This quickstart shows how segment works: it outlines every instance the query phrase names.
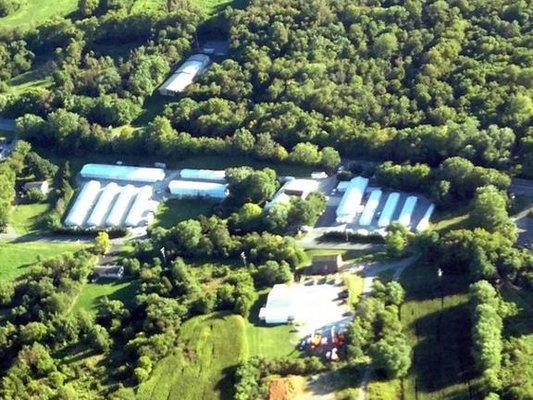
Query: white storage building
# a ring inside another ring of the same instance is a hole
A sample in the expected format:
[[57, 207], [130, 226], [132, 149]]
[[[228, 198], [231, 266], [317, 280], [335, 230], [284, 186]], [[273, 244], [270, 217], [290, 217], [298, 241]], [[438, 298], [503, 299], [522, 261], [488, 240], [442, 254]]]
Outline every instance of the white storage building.
[[306, 199], [309, 194], [315, 191], [319, 190], [320, 185], [318, 181], [311, 179], [296, 179], [296, 178], [287, 181], [278, 191], [270, 202], [268, 202], [265, 206], [267, 209], [278, 203], [288, 203], [293, 195], [302, 199]]
[[85, 225], [92, 227], [104, 226], [105, 218], [109, 211], [112, 203], [116, 196], [120, 192], [120, 188], [115, 182], [111, 182], [104, 188], [93, 211], [92, 212]]
[[182, 169], [180, 172], [180, 177], [185, 180], [196, 180], [219, 181], [226, 181], [226, 175], [225, 170], [220, 170], [198, 169]]
[[183, 91], [188, 86], [193, 83], [194, 79], [201, 73], [203, 72], [210, 62], [210, 58], [206, 55], [202, 54], [195, 54], [187, 59], [161, 86], [158, 90], [161, 95], [169, 96], [173, 96]]
[[348, 307], [338, 304], [339, 293], [344, 289], [336, 285], [328, 284], [309, 285], [292, 283], [294, 284], [276, 284], [268, 294], [267, 301], [264, 307], [260, 309], [259, 318], [263, 320], [268, 324], [277, 324], [291, 322], [291, 321], [302, 324], [302, 328], [311, 331], [322, 328], [326, 325], [331, 324], [335, 324], [342, 320], [346, 320], [344, 314]]
[[336, 223], [348, 223], [352, 222], [360, 208], [361, 201], [369, 181], [367, 178], [361, 177], [356, 177], [351, 180], [336, 210]]
[[64, 222], [66, 226], [82, 226], [100, 192], [101, 184], [97, 181], [92, 180], [85, 184], [76, 199], [67, 217]]
[[371, 192], [359, 221], [359, 225], [366, 226], [370, 225], [374, 216], [380, 201], [382, 194], [382, 190], [376, 189]]
[[389, 226], [392, 220], [393, 215], [398, 203], [400, 199], [400, 193], [394, 192], [389, 195], [382, 211], [380, 217], [378, 221], [378, 226], [383, 228]]
[[430, 222], [430, 219], [434, 211], [435, 207], [436, 206], [432, 203], [428, 208], [425, 213], [421, 220], [419, 222], [416, 227], [416, 231], [419, 232], [426, 230], [429, 226]]
[[416, 206], [418, 199], [416, 196], [409, 196], [406, 200], [400, 213], [400, 215], [398, 219], [399, 223], [407, 227], [410, 227], [412, 215]]
[[227, 184], [212, 182], [193, 181], [185, 180], [174, 180], [169, 183], [170, 193], [181, 198], [202, 197], [223, 200], [227, 195]]
[[131, 227], [136, 227], [140, 225], [143, 221], [144, 214], [148, 211], [153, 211], [153, 203], [151, 199], [153, 194], [153, 190], [151, 186], [143, 186], [139, 191], [136, 198], [131, 207], [125, 221], [124, 225]]
[[92, 179], [98, 179], [118, 181], [142, 182], [151, 183], [164, 180], [165, 176], [165, 170], [158, 168], [138, 167], [118, 165], [96, 164], [85, 164], [80, 173], [83, 178]]
[[132, 185], [128, 185], [123, 187], [110, 212], [109, 213], [105, 222], [107, 226], [114, 227], [122, 225], [122, 224], [134, 198], [138, 190], [137, 188]]

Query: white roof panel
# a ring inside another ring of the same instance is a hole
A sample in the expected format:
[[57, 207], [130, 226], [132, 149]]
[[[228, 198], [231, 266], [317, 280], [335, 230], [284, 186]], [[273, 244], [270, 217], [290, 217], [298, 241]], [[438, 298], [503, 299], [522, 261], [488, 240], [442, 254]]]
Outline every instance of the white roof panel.
[[419, 222], [416, 227], [416, 231], [419, 232], [426, 230], [429, 226], [430, 222], [430, 219], [435, 209], [435, 205], [432, 203], [428, 208], [425, 213], [421, 220]]
[[227, 184], [214, 182], [193, 181], [185, 180], [174, 180], [169, 183], [169, 189], [171, 194], [183, 197], [208, 197], [216, 199], [224, 199], [227, 195]]
[[82, 226], [87, 216], [100, 193], [101, 183], [93, 180], [85, 184], [76, 199], [65, 221], [65, 225], [70, 226]]
[[378, 189], [374, 189], [371, 193], [368, 199], [362, 214], [359, 220], [359, 225], [363, 226], [367, 226], [371, 224], [373, 218], [380, 201], [382, 195], [382, 191]]
[[402, 209], [399, 216], [398, 221], [403, 225], [407, 227], [409, 227], [411, 223], [411, 218], [417, 203], [418, 199], [416, 196], [409, 196], [406, 200]]
[[83, 178], [102, 179], [109, 180], [126, 181], [151, 183], [163, 180], [165, 177], [165, 170], [158, 168], [152, 168], [117, 165], [99, 164], [85, 164], [80, 173]]
[[352, 221], [355, 217], [359, 209], [364, 193], [369, 181], [367, 178], [361, 177], [359, 176], [351, 180], [336, 210], [336, 223], [347, 223]]
[[196, 169], [182, 169], [180, 172], [180, 177], [186, 180], [200, 180], [221, 181], [225, 181], [226, 177], [225, 170]]
[[109, 211], [111, 207], [112, 203], [116, 196], [120, 191], [120, 187], [115, 183], [111, 181], [104, 189], [98, 200], [94, 209], [91, 214], [86, 223], [89, 226], [95, 227], [104, 225], [105, 218]]
[[378, 227], [387, 227], [391, 222], [393, 214], [400, 199], [400, 193], [394, 192], [389, 195], [382, 211], [380, 217], [378, 221]]

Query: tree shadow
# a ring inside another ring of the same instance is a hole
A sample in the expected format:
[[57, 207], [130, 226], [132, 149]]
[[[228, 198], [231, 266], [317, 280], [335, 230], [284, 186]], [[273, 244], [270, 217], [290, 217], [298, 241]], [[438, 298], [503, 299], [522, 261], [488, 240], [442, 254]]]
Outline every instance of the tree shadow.
[[400, 282], [404, 288], [407, 294], [407, 300], [412, 300], [419, 301], [435, 299], [460, 294], [467, 292], [468, 288], [465, 275], [459, 274], [453, 275], [448, 273], [438, 278], [438, 266], [422, 262], [419, 262], [405, 269], [400, 278]]
[[415, 321], [412, 328], [416, 333], [418, 340], [416, 345], [413, 349], [413, 362], [412, 373], [415, 377], [417, 391], [428, 393], [436, 392], [442, 389], [456, 385], [468, 385], [477, 375], [471, 353], [470, 315], [467, 304], [461, 304], [429, 314]]

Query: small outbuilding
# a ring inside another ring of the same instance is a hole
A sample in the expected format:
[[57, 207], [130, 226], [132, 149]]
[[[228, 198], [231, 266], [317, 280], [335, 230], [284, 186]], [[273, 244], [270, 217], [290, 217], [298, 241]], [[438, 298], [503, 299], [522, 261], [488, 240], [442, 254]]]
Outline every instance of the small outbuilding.
[[101, 265], [94, 268], [92, 274], [91, 281], [94, 282], [102, 278], [119, 280], [123, 278], [124, 274], [124, 267], [120, 265]]
[[308, 274], [313, 275], [324, 275], [331, 274], [339, 272], [343, 264], [342, 254], [332, 254], [330, 255], [318, 255], [313, 257], [311, 266], [308, 269]]
[[23, 188], [26, 193], [30, 191], [31, 190], [37, 190], [42, 193], [47, 195], [50, 191], [49, 183], [45, 180], [46, 181], [41, 181], [29, 182], [24, 184]]

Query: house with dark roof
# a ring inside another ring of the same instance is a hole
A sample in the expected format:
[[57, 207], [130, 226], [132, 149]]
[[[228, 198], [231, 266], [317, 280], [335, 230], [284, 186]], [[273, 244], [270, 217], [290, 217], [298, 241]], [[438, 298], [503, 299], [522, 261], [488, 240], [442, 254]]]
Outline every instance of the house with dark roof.
[[308, 274], [313, 275], [322, 275], [333, 274], [339, 272], [343, 264], [342, 254], [332, 254], [330, 255], [318, 255], [313, 257], [312, 262], [307, 271]]

